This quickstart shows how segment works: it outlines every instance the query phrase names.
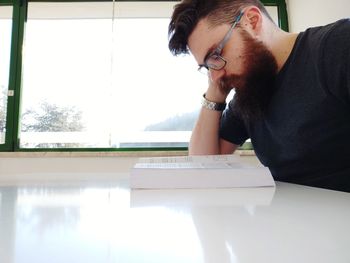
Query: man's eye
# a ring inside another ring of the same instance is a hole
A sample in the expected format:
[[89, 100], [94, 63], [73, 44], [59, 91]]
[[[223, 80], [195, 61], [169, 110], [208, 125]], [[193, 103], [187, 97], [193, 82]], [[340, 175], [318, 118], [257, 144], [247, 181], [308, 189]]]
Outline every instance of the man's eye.
[[208, 62], [211, 61], [211, 62], [220, 61], [221, 59], [220, 55], [218, 54], [212, 54], [212, 55], [208, 57]]
[[217, 66], [222, 63], [222, 59], [218, 54], [214, 54], [209, 57], [208, 58], [206, 62], [206, 64], [210, 66], [214, 65]]

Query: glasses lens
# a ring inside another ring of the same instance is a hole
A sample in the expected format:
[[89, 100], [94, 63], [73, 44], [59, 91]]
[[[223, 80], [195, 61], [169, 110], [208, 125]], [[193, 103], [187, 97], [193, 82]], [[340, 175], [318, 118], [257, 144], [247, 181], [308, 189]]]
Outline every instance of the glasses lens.
[[225, 66], [226, 62], [225, 61], [220, 55], [214, 54], [210, 56], [209, 56], [207, 60], [206, 59], [206, 64], [207, 64], [209, 68], [216, 70], [220, 70], [221, 69]]

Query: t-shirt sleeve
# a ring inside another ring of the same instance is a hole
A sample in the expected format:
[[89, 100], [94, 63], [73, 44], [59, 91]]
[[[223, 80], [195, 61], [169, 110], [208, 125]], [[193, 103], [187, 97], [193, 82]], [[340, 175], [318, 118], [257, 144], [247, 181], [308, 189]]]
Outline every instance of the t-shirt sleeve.
[[336, 23], [334, 27], [328, 33], [325, 38], [324, 43], [322, 50], [321, 63], [324, 69], [323, 73], [326, 79], [327, 87], [326, 87], [331, 94], [336, 97], [345, 104], [350, 106], [350, 19], [345, 19]]
[[220, 137], [221, 138], [230, 142], [237, 145], [242, 145], [249, 137], [243, 120], [236, 115], [238, 114], [234, 114], [232, 104], [233, 106], [234, 100], [232, 100], [229, 104], [228, 108], [223, 112], [220, 123], [220, 129], [219, 133]]

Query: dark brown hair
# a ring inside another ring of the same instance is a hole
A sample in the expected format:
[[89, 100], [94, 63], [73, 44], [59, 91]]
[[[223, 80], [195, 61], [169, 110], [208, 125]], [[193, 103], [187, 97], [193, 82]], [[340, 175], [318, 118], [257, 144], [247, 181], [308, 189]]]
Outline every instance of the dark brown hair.
[[173, 55], [185, 54], [189, 54], [188, 43], [188, 39], [190, 35], [199, 21], [204, 18], [207, 18], [213, 26], [225, 23], [231, 24], [235, 16], [237, 16], [244, 7], [252, 5], [258, 7], [272, 22], [272, 19], [263, 5], [259, 0], [183, 0], [182, 2], [176, 5], [168, 28], [169, 44], [169, 49]]

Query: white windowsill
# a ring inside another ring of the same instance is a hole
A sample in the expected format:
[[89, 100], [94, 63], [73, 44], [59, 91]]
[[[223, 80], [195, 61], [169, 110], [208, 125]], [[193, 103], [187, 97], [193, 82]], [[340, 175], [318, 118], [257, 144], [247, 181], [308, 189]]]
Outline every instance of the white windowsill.
[[[47, 157], [147, 157], [168, 156], [184, 156], [189, 153], [186, 151], [129, 151], [121, 152], [123, 151], [110, 152], [106, 152], [100, 151], [102, 152], [0, 152], [0, 158], [34, 157], [40, 157], [38, 158]], [[237, 150], [235, 154], [242, 156], [255, 156], [254, 150]]]

